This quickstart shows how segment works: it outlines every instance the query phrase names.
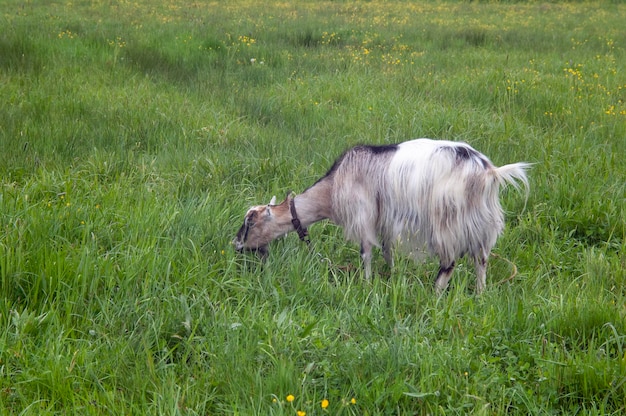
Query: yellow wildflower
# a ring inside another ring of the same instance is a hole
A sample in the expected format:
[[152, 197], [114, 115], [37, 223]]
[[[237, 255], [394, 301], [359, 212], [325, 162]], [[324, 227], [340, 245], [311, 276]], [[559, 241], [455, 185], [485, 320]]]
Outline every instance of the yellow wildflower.
[[286, 398], [287, 402], [291, 402], [290, 403], [294, 401], [295, 399], [295, 397], [293, 395], [289, 394]]
[[329, 401], [327, 399], [323, 399], [321, 402], [321, 405], [322, 409], [326, 409], [329, 405]]

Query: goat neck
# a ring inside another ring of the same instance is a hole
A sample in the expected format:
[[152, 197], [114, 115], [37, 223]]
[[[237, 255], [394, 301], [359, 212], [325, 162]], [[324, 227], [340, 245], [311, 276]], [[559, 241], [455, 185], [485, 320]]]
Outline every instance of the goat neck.
[[298, 217], [303, 227], [305, 228], [314, 223], [326, 219], [332, 218], [332, 205], [331, 194], [332, 186], [329, 180], [321, 180], [301, 194], [294, 197], [294, 202]]

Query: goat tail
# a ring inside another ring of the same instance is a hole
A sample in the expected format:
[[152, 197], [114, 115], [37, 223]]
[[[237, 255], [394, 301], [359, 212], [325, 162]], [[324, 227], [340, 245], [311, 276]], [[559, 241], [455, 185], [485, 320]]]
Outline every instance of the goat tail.
[[529, 192], [529, 184], [526, 172], [532, 165], [531, 163], [519, 162], [498, 167], [494, 169], [495, 177], [499, 185], [503, 185], [510, 184], [519, 190], [522, 185], [527, 196]]

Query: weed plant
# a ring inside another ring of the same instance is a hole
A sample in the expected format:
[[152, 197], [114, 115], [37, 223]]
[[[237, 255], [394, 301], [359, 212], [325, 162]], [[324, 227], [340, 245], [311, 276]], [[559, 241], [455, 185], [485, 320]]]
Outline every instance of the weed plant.
[[[626, 409], [626, 157], [626, 31], [626, 7], [619, 2], [337, 2], [65, 1], [5, 0], [0, 7], [0, 377], [0, 414], [235, 414], [239, 415], [572, 414], [623, 414]], [[377, 258], [375, 279], [367, 282], [358, 270], [358, 247], [343, 241], [341, 230], [328, 222], [312, 226], [310, 251], [292, 235], [275, 243], [267, 262], [235, 254], [229, 245], [247, 208], [293, 190], [299, 193], [321, 176], [344, 149], [358, 143], [392, 143], [418, 137], [468, 141], [499, 165], [520, 161], [533, 162], [530, 197], [503, 191], [508, 223], [491, 259], [486, 294], [475, 297], [473, 268], [460, 264], [448, 293], [438, 298], [432, 289], [436, 263], [415, 264], [399, 256], [392, 271]]]

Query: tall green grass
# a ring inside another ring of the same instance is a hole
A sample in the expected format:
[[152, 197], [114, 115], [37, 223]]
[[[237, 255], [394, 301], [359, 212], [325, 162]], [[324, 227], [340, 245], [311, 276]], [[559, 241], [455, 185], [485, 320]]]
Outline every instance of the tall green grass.
[[[626, 143], [625, 6], [616, 2], [571, 3], [345, 2], [55, 2], [8, 0], [0, 8], [0, 257], [0, 407], [2, 414], [360, 414], [622, 414], [626, 406], [625, 212], [626, 166], [622, 152]], [[415, 264], [399, 256], [392, 271], [376, 258], [377, 277], [366, 283], [358, 270], [358, 248], [344, 241], [340, 228], [324, 223], [311, 227], [313, 245], [309, 251], [293, 235], [274, 243], [267, 262], [234, 253], [229, 245], [246, 209], [292, 190], [300, 192], [321, 176], [344, 149], [358, 143], [388, 143], [424, 137], [467, 141], [500, 165], [517, 161], [534, 162], [529, 200], [513, 192], [502, 192], [508, 223], [489, 265], [487, 293], [474, 297], [472, 265], [460, 263], [448, 294], [438, 298], [432, 289], [435, 263]]]

